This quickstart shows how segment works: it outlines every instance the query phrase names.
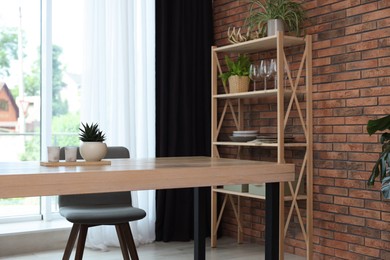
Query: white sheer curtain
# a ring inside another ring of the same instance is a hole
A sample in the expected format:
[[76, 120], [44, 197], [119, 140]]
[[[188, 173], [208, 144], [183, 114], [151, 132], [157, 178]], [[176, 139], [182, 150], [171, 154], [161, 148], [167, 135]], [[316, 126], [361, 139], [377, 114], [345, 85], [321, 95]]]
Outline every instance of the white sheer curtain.
[[[155, 157], [155, 35], [155, 27], [154, 0], [85, 0], [85, 30], [84, 67], [82, 85], [82, 95], [81, 122], [98, 122], [101, 130], [105, 131], [107, 138], [106, 145], [119, 145], [128, 147], [132, 158]], [[153, 241], [155, 237], [155, 191], [132, 192], [133, 204], [147, 211], [147, 217], [143, 220], [131, 223], [133, 233], [136, 243], [147, 243]], [[109, 227], [98, 227], [91, 230], [88, 235], [87, 245], [103, 249], [107, 246], [114, 245], [119, 245], [114, 229]]]

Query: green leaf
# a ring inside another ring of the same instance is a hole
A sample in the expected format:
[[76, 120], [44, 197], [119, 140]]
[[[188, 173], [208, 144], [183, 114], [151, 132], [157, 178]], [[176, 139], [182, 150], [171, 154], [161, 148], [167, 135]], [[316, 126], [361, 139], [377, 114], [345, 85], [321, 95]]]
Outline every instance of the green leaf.
[[378, 131], [382, 131], [388, 129], [390, 129], [390, 115], [374, 120], [369, 120], [367, 124], [367, 132], [371, 135], [376, 132]]
[[379, 180], [382, 181], [384, 177], [386, 177], [387, 171], [386, 173], [389, 163], [390, 144], [386, 143], [382, 146], [382, 151], [372, 170], [372, 172], [367, 182], [368, 186], [370, 186], [374, 185], [375, 180], [379, 175]]
[[381, 136], [380, 140], [381, 144], [385, 144], [389, 142], [390, 140], [390, 134], [388, 133], [383, 133]]
[[375, 179], [379, 174], [379, 167], [381, 159], [378, 159], [375, 164], [372, 170], [372, 172], [367, 183], [368, 186], [373, 186], [375, 181]]
[[105, 141], [105, 135], [101, 130], [100, 132], [99, 127], [97, 123], [96, 124], [92, 123], [91, 125], [80, 123], [82, 124], [82, 128], [79, 128], [80, 132], [81, 132], [79, 136], [81, 141], [86, 142], [101, 142]]

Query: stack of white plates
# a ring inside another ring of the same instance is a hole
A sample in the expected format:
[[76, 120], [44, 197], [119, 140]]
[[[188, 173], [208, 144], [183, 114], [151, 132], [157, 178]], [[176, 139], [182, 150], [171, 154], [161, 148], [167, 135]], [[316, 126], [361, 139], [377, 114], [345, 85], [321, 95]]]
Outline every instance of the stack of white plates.
[[245, 131], [233, 131], [233, 135], [231, 136], [230, 137], [231, 140], [235, 142], [245, 142], [250, 141], [256, 139], [256, 137], [258, 134], [258, 130], [247, 130]]
[[233, 131], [233, 136], [257, 136], [258, 134], [258, 130], [245, 130], [241, 131]]

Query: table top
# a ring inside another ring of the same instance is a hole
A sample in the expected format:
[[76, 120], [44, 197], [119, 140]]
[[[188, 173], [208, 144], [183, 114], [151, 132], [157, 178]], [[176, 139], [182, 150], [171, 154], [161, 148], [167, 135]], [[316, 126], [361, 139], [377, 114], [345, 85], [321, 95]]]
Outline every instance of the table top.
[[280, 164], [272, 162], [250, 161], [244, 160], [201, 157], [167, 157], [165, 158], [131, 159], [111, 159], [111, 165], [99, 166], [68, 166], [52, 167], [40, 166], [40, 162], [0, 162], [0, 198], [40, 196], [70, 194], [79, 194], [99, 192], [177, 188], [201, 187], [236, 184], [259, 183], [293, 181], [295, 173], [294, 164]]

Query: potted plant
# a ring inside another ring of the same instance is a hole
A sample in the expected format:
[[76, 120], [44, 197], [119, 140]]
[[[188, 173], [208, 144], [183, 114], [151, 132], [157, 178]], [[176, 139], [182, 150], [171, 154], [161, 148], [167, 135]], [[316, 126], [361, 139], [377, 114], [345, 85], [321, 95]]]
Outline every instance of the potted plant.
[[104, 133], [100, 130], [98, 124], [91, 123], [90, 125], [82, 123], [82, 127], [78, 129], [80, 130], [79, 138], [82, 142], [80, 149], [80, 153], [83, 158], [87, 161], [99, 161], [104, 158], [107, 152], [107, 146], [104, 142], [106, 137]]
[[293, 0], [265, 0], [264, 2], [259, 0], [250, 0], [250, 5], [249, 16], [246, 21], [250, 28], [256, 28], [259, 35], [265, 36], [266, 30], [266, 24], [267, 26], [267, 36], [275, 35], [277, 31], [284, 31], [284, 26], [286, 26], [286, 29], [291, 32], [295, 32], [298, 37], [300, 34], [300, 28], [305, 18], [305, 13], [300, 4], [292, 1]]
[[[382, 187], [381, 189], [384, 197], [390, 200], [390, 155], [389, 157], [390, 151], [390, 133], [385, 132], [381, 136], [380, 141], [382, 145], [382, 150], [378, 159], [373, 167], [371, 175], [368, 180], [368, 186], [372, 186], [374, 183], [376, 178], [379, 176], [379, 178], [382, 183]], [[367, 126], [367, 130], [369, 135], [371, 135], [378, 131], [381, 131], [389, 129], [390, 131], [390, 115], [374, 120], [369, 120]]]
[[226, 86], [226, 82], [229, 81], [229, 92], [231, 93], [244, 92], [248, 91], [250, 79], [249, 78], [249, 71], [250, 63], [249, 58], [245, 55], [239, 55], [236, 62], [232, 61], [229, 56], [225, 56], [225, 61], [228, 68], [227, 72], [221, 74], [220, 77], [222, 80], [224, 85]]

